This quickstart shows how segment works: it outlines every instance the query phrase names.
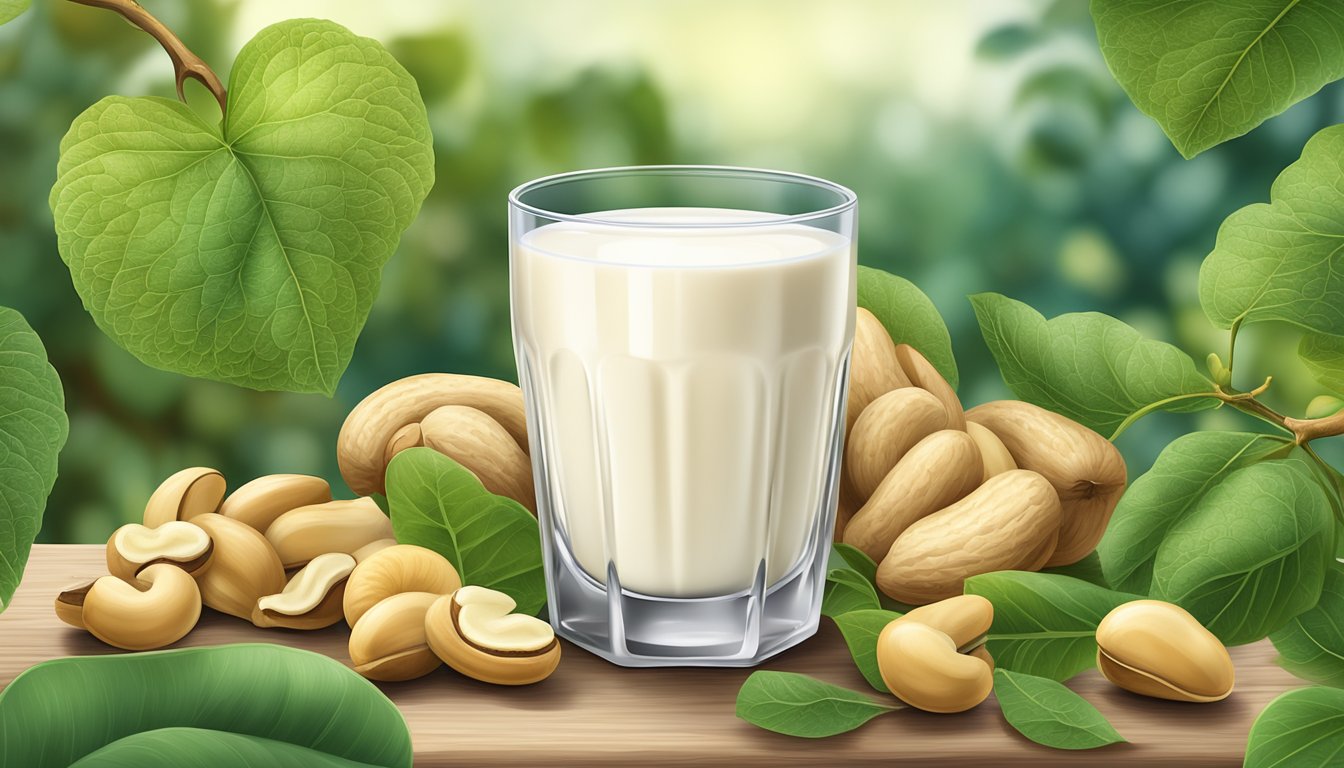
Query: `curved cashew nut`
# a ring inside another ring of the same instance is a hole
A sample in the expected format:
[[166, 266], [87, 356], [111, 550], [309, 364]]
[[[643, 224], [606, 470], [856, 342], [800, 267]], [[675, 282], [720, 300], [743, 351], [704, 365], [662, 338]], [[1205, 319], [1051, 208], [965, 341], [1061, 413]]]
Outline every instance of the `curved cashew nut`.
[[503, 428], [524, 452], [529, 449], [522, 392], [515, 384], [487, 378], [455, 374], [432, 373], [413, 376], [390, 383], [372, 393], [357, 405], [344, 422], [338, 438], [337, 453], [341, 473], [350, 488], [360, 495], [385, 492], [384, 476], [392, 445], [402, 448], [420, 444], [410, 425], [417, 424], [433, 411], [444, 406], [460, 405], [474, 408], [486, 414]]
[[989, 665], [980, 658], [959, 653], [955, 642], [947, 634], [922, 623], [892, 621], [879, 635], [876, 653], [881, 676], [891, 692], [907, 704], [929, 712], [946, 713], [962, 712], [974, 707], [986, 699], [993, 688], [993, 672]]
[[195, 580], [187, 573], [174, 565], [161, 563], [147, 566], [138, 576], [138, 581], [146, 586], [143, 591], [123, 580], [113, 576], [101, 577], [92, 584], [83, 598], [82, 619], [85, 628], [97, 638], [110, 645], [128, 650], [148, 650], [168, 645], [184, 637], [196, 624], [201, 611], [201, 596]]

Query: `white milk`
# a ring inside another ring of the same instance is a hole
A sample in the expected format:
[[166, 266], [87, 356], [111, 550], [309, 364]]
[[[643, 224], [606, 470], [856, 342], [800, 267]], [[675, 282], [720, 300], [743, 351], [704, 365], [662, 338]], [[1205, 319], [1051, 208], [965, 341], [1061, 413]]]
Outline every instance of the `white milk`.
[[[851, 240], [832, 232], [797, 224], [767, 224], [731, 229], [704, 227], [623, 227], [588, 223], [553, 223], [525, 234], [513, 253], [513, 313], [523, 384], [548, 417], [538, 426], [554, 512], [579, 566], [605, 584], [610, 562], [623, 589], [666, 598], [722, 596], [748, 589], [764, 561], [767, 587], [796, 566], [828, 500], [821, 498], [838, 407], [841, 367], [852, 340], [855, 297]], [[591, 213], [592, 218], [645, 223], [769, 222], [772, 215], [723, 209], [667, 208]]]

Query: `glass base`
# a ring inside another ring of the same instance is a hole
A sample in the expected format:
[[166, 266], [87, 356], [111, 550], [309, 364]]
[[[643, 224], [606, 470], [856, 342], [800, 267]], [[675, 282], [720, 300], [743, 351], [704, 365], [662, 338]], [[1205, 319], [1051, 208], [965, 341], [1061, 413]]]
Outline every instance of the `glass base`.
[[[554, 537], [555, 549], [548, 558], [551, 620], [557, 635], [613, 663], [629, 667], [690, 666], [750, 667], [755, 665], [809, 638], [818, 630], [820, 602], [823, 593], [827, 552], [811, 552], [784, 578], [768, 588], [764, 587], [765, 562], [758, 567], [756, 581], [750, 589], [729, 596], [699, 598], [669, 598], [645, 595], [619, 588], [619, 578], [613, 567], [608, 575], [609, 588], [593, 579], [577, 565], [559, 537]], [[812, 544], [828, 544], [828, 538]]]

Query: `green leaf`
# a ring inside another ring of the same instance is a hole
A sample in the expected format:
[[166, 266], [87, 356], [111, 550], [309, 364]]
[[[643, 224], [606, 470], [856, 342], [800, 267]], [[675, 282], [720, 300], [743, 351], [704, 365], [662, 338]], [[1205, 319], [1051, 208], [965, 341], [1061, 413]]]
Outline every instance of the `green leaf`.
[[1189, 158], [1214, 145], [1243, 134], [1344, 74], [1344, 7], [1333, 0], [1181, 0], [1092, 0], [1092, 12], [1101, 49], [1109, 68], [1135, 105], [1158, 123], [1182, 155]]
[[0, 0], [0, 25], [4, 24], [14, 19], [25, 12], [29, 8], [30, 0]]
[[1344, 335], [1344, 257], [1339, 247], [1344, 235], [1344, 124], [1323, 128], [1307, 142], [1300, 158], [1281, 173], [1270, 190], [1270, 202], [1249, 205], [1229, 215], [1219, 228], [1214, 249], [1202, 263], [1199, 279], [1200, 301], [1207, 316], [1215, 324], [1226, 329], [1234, 324], [1277, 320], [1290, 323], [1316, 333]]
[[1102, 618], [1117, 606], [1136, 599], [1140, 596], [1110, 590], [1071, 577], [1040, 573], [1005, 571], [973, 576], [966, 581], [965, 593], [982, 595], [994, 604], [994, 619], [987, 645], [998, 667], [1057, 680], [1065, 680], [1095, 665], [1096, 650], [1095, 631]]
[[[241, 644], [128, 654], [63, 658], [42, 663], [23, 672], [0, 693], [0, 765], [39, 768], [65, 766], [127, 736], [165, 728], [201, 729], [285, 742], [299, 748], [376, 766], [411, 766], [412, 748], [409, 732], [399, 711], [375, 686], [340, 663], [316, 653], [270, 644]], [[133, 740], [128, 748], [145, 749], [154, 739]], [[210, 739], [214, 749], [231, 740], [222, 737]], [[119, 764], [91, 759], [86, 765]]]
[[1037, 30], [1031, 26], [1023, 24], [1007, 24], [991, 30], [980, 39], [975, 48], [976, 56], [990, 60], [1005, 60], [1017, 57], [1029, 50], [1038, 42], [1040, 36]]
[[876, 563], [864, 552], [851, 545], [843, 543], [834, 543], [831, 549], [828, 562], [829, 568], [848, 568], [858, 572], [871, 583], [875, 583], [877, 567]]
[[[1094, 312], [1064, 314], [1048, 321], [1030, 306], [998, 294], [984, 293], [970, 296], [983, 335], [1008, 387], [1020, 398], [1068, 417], [1104, 435], [1110, 435], [1136, 412], [1173, 397], [1212, 391], [1212, 383], [1198, 372], [1192, 359], [1173, 345], [1143, 338], [1137, 331], [1115, 318]], [[1181, 399], [1164, 407], [1169, 410], [1190, 411], [1216, 406], [1218, 401], [1211, 398]]]
[[231, 70], [227, 115], [222, 125], [207, 123], [184, 104], [159, 98], [106, 97], [78, 116], [61, 143], [57, 180], [49, 196], [60, 249], [82, 301], [102, 331], [145, 363], [166, 370], [258, 388], [333, 393], [379, 288], [381, 270], [433, 183], [433, 156], [426, 112], [413, 79], [379, 44], [325, 20], [285, 21], [263, 29], [241, 50]]
[[880, 604], [875, 588], [861, 573], [850, 568], [833, 568], [828, 572], [820, 614], [834, 619], [848, 612], [879, 608]]
[[1327, 561], [1333, 548], [1332, 516], [1323, 491], [1306, 465], [1295, 459], [1263, 461], [1235, 470], [1207, 492], [1182, 519], [1174, 524], [1159, 547], [1153, 565], [1152, 596], [1181, 605], [1228, 646], [1255, 642], [1286, 624], [1290, 619], [1315, 605], [1320, 595]]
[[1135, 480], [1122, 497], [1098, 547], [1098, 553], [1107, 579], [1115, 588], [1146, 595], [1151, 588], [1153, 565], [1160, 545], [1172, 527], [1190, 513], [1206, 492], [1231, 473], [1292, 446], [1287, 439], [1263, 434], [1222, 432], [1197, 432], [1178, 437], [1161, 452], [1149, 471]]
[[1338, 688], [1344, 688], [1344, 571], [1337, 565], [1327, 570], [1319, 600], [1315, 606], [1293, 618], [1283, 627], [1270, 634], [1270, 638], [1280, 655], [1279, 664], [1298, 677]]
[[170, 727], [134, 734], [110, 743], [75, 762], [71, 768], [250, 768], [262, 765], [272, 768], [368, 768], [370, 764], [351, 760], [273, 739], [198, 728]]
[[536, 519], [517, 501], [488, 492], [471, 472], [450, 458], [430, 448], [411, 448], [398, 453], [388, 465], [386, 483], [391, 522], [398, 542], [419, 545], [439, 552], [453, 563], [465, 584], [478, 585], [506, 592], [516, 601], [518, 612], [534, 615], [546, 601], [539, 528]]
[[999, 668], [994, 671], [994, 691], [1005, 718], [1014, 729], [1033, 742], [1056, 749], [1073, 750], [1091, 749], [1126, 741], [1094, 706], [1061, 683], [1045, 678]]
[[958, 385], [958, 370], [952, 350], [950, 335], [941, 316], [931, 300], [910, 281], [878, 269], [858, 266], [857, 305], [870, 311], [882, 323], [895, 344], [908, 344], [919, 351], [955, 390]]
[[64, 409], [64, 395], [59, 377], [48, 361], [42, 342], [18, 311], [0, 306], [0, 610], [4, 609], [20, 582], [32, 544], [41, 526], [45, 505], [57, 475], [57, 460], [68, 434], [68, 421]]
[[1244, 764], [1245, 768], [1302, 768], [1335, 766], [1344, 752], [1344, 689], [1312, 687], [1290, 691], [1272, 700], [1258, 716], [1250, 731]]
[[895, 710], [897, 706], [876, 702], [862, 694], [829, 684], [801, 674], [772, 671], [755, 671], [747, 678], [739, 692], [736, 705], [736, 716], [763, 729], [792, 736], [808, 738], [819, 738], [846, 732], [859, 727], [878, 715]]
[[1315, 333], [1307, 333], [1302, 337], [1298, 350], [1299, 356], [1316, 380], [1323, 386], [1334, 391], [1344, 393], [1344, 336]]
[[901, 613], [884, 610], [861, 610], [847, 613], [834, 618], [836, 624], [842, 633], [856, 666], [871, 686], [878, 692], [890, 693], [881, 676], [876, 657], [877, 639], [883, 629], [892, 621], [900, 617]]
[[1061, 575], [1081, 580], [1108, 589], [1112, 586], [1106, 578], [1098, 553], [1094, 550], [1083, 558], [1071, 564], [1051, 567], [1043, 569], [1042, 573]]

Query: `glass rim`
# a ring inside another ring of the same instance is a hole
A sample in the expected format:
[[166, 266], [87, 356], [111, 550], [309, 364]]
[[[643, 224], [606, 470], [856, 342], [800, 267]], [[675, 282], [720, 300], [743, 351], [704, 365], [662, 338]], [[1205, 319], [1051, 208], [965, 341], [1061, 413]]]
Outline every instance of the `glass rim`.
[[[825, 179], [800, 173], [750, 167], [700, 164], [668, 164], [620, 166], [563, 172], [537, 178], [519, 185], [509, 192], [508, 201], [512, 208], [549, 220], [636, 229], [645, 228], [686, 228], [733, 229], [807, 222], [853, 211], [857, 204], [857, 195], [847, 187]], [[547, 210], [523, 201], [522, 196], [532, 191], [557, 184], [616, 176], [636, 176], [641, 175], [689, 175], [718, 176], [727, 178], [768, 180], [804, 185], [834, 193], [840, 197], [840, 203], [821, 209], [755, 221], [740, 222], [708, 221], [675, 222], [636, 221], [604, 218], [591, 214], [567, 214]]]

